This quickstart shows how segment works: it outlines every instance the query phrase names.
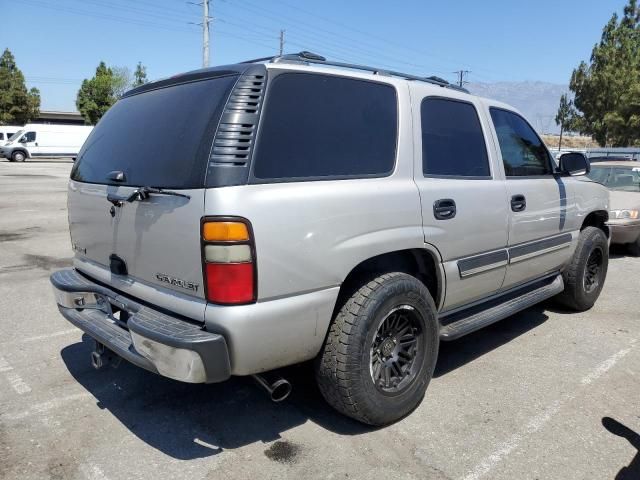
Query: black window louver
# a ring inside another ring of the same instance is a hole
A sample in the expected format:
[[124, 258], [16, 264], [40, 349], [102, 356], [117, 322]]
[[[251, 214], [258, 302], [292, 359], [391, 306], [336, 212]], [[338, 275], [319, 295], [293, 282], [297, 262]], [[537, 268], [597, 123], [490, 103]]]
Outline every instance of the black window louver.
[[226, 165], [245, 166], [249, 160], [258, 124], [259, 112], [263, 97], [266, 74], [251, 74], [245, 73], [238, 81], [231, 94], [224, 111], [215, 137], [209, 166]]

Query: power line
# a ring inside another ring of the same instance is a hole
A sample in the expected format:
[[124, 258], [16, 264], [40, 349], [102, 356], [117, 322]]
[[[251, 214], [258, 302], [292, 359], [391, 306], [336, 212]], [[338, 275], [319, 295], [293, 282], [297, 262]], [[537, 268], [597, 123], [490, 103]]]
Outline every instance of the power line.
[[[322, 29], [318, 31], [327, 33], [317, 33], [318, 29], [312, 26], [301, 30], [301, 25], [310, 25], [294, 20], [289, 21], [286, 17], [272, 15], [266, 10], [260, 7], [255, 8], [248, 4], [245, 8], [257, 13], [263, 18], [271, 19], [280, 23], [285, 23], [288, 27], [287, 34], [298, 39], [297, 45], [304, 44], [303, 48], [312, 49], [310, 45], [320, 46], [317, 53], [330, 53], [328, 46], [334, 51], [340, 51], [340, 57], [350, 57], [345, 61], [353, 61], [354, 57], [358, 59], [368, 59], [363, 63], [375, 63], [383, 67], [393, 69], [406, 69], [411, 66], [414, 70], [426, 71], [443, 74], [448, 72], [421, 64], [406, 61], [394, 56], [381, 54], [378, 47], [363, 47], [366, 43]], [[273, 30], [270, 28], [244, 19], [238, 19], [243, 23], [235, 25], [244, 29], [249, 25], [266, 30]], [[220, 14], [226, 17], [237, 18], [234, 14], [224, 11]], [[229, 0], [221, 0], [228, 6]], [[382, 65], [381, 60], [387, 63]]]
[[458, 71], [452, 72], [457, 75], [458, 78], [457, 83], [459, 87], [463, 87], [464, 85], [469, 83], [468, 81], [464, 80], [465, 78], [472, 71], [466, 70], [460, 70]]
[[[307, 26], [313, 30], [326, 33], [333, 39], [340, 37], [345, 40], [344, 45], [348, 45], [352, 48], [362, 49], [362, 46], [368, 47], [370, 52], [374, 52], [375, 58], [385, 57], [393, 63], [405, 65], [436, 73], [446, 74], [449, 70], [438, 69], [413, 62], [402, 60], [395, 56], [381, 54], [380, 49], [392, 47], [405, 56], [408, 50], [418, 53], [422, 57], [440, 58], [450, 64], [454, 61], [450, 58], [423, 51], [409, 45], [396, 42], [391, 38], [378, 36], [332, 20], [281, 0], [276, 0], [281, 4], [301, 12], [315, 19], [319, 19], [325, 22], [367, 37], [378, 44], [367, 43], [360, 38], [356, 39], [352, 37], [310, 24], [299, 19], [273, 12], [248, 0], [234, 0], [243, 4], [244, 8], [250, 9], [264, 17], [274, 18], [281, 22], [288, 19], [294, 23], [296, 27]], [[490, 72], [486, 69], [476, 68], [476, 70]], [[231, 0], [221, 0], [228, 5]], [[467, 66], [464, 62], [457, 62]]]
[[209, 24], [213, 21], [213, 17], [209, 16], [209, 0], [202, 0], [202, 3], [186, 2], [190, 4], [198, 5], [203, 7], [203, 15], [202, 22], [198, 23], [190, 22], [190, 23], [202, 26], [203, 40], [203, 60], [202, 64], [203, 68], [207, 68], [209, 64], [210, 57], [209, 52], [210, 38], [209, 33]]

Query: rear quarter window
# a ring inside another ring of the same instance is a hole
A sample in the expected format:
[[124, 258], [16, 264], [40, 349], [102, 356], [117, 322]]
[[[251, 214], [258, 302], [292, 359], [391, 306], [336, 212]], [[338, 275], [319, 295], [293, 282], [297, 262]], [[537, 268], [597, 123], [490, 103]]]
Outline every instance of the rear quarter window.
[[254, 184], [263, 180], [270, 181], [333, 179], [389, 175], [394, 168], [396, 152], [398, 115], [396, 91], [392, 86], [380, 83], [329, 75], [298, 73], [285, 73], [274, 77], [269, 88], [262, 114], [260, 130], [253, 162]]

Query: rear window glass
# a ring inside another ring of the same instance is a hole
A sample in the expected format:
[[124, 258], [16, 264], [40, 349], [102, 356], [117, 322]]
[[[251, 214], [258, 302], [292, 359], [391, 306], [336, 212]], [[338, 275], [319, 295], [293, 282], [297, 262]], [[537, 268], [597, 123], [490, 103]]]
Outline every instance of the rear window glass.
[[[203, 188], [207, 161], [216, 127], [230, 91], [238, 76], [227, 76], [219, 78], [177, 85], [150, 91], [119, 100], [105, 115], [93, 130], [80, 151], [71, 176], [73, 180], [91, 183], [161, 187], [178, 189]], [[126, 181], [117, 183], [107, 180], [107, 174], [113, 171], [125, 172]]]
[[253, 176], [262, 179], [303, 179], [342, 178], [387, 175], [393, 170], [395, 158], [397, 133], [397, 103], [395, 89], [388, 85], [354, 79], [318, 74], [294, 74], [280, 74], [273, 79], [262, 115], [260, 132], [255, 155]]
[[490, 172], [487, 151], [481, 126], [475, 107], [469, 103], [438, 98], [425, 98], [421, 106], [423, 173], [427, 175], [438, 176], [455, 176], [489, 178]]

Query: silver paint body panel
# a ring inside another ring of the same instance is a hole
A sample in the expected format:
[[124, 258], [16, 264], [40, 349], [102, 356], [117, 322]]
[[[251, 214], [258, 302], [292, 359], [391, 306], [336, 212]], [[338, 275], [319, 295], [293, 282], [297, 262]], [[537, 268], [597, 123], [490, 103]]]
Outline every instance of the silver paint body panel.
[[[599, 185], [565, 177], [566, 205], [561, 205], [558, 183], [552, 178], [507, 180], [488, 110], [490, 106], [510, 107], [457, 91], [401, 79], [322, 67], [278, 63], [266, 65], [270, 68], [334, 74], [387, 83], [396, 89], [398, 100], [398, 140], [395, 169], [389, 177], [379, 178], [259, 184], [185, 191], [192, 199], [156, 196], [147, 201], [123, 205], [112, 218], [106, 190], [115, 190], [119, 196], [131, 193], [131, 187], [110, 187], [69, 181], [69, 218], [72, 241], [76, 247], [74, 266], [103, 283], [149, 303], [205, 323], [207, 330], [224, 335], [229, 348], [232, 375], [246, 375], [312, 359], [322, 347], [342, 282], [357, 265], [374, 256], [405, 249], [426, 249], [436, 258], [442, 298], [435, 299], [440, 310], [449, 310], [478, 301], [553, 270], [561, 270], [573, 252], [580, 227], [588, 212], [608, 209], [608, 192]], [[420, 116], [420, 101], [427, 96], [450, 97], [470, 102], [476, 107], [484, 133], [493, 178], [485, 180], [425, 178], [422, 174]], [[254, 305], [220, 306], [205, 302], [200, 241], [200, 218], [213, 215], [242, 216], [252, 223], [256, 244], [258, 299]], [[508, 251], [510, 247], [569, 232], [573, 240], [568, 246], [533, 255], [518, 262], [500, 261], [473, 269], [462, 276], [458, 262], [487, 252]], [[442, 198], [455, 198], [458, 212], [454, 219], [443, 221], [433, 219], [432, 202]], [[121, 255], [130, 270], [126, 278], [109, 272], [109, 254]], [[158, 280], [157, 272], [201, 285], [196, 293]], [[521, 214], [510, 212], [509, 197], [516, 192], [527, 196], [527, 210]], [[565, 221], [560, 229], [560, 215]]]

